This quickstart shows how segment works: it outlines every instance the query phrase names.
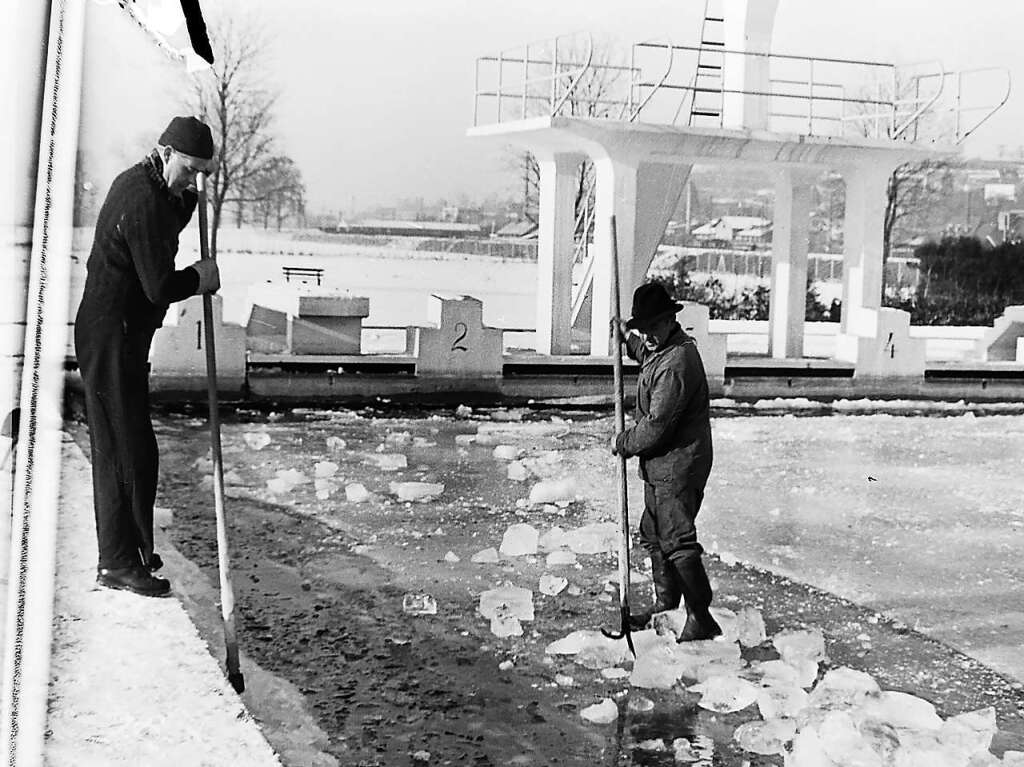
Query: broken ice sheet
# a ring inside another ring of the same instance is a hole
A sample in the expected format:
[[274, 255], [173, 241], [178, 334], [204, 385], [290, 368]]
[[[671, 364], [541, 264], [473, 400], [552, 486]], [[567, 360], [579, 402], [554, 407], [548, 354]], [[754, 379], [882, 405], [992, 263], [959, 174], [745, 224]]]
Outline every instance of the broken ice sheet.
[[577, 564], [577, 558], [575, 553], [571, 551], [553, 551], [547, 555], [546, 564], [548, 567], [561, 566], [569, 566]]
[[507, 471], [507, 478], [514, 481], [525, 481], [528, 476], [528, 472], [524, 464], [519, 461], [513, 461], [508, 464]]
[[520, 620], [533, 621], [534, 617], [533, 595], [531, 590], [517, 587], [507, 582], [497, 588], [484, 591], [480, 596], [478, 611], [484, 618], [491, 618], [499, 614], [513, 616]]
[[445, 486], [440, 483], [412, 482], [391, 482], [389, 486], [391, 492], [396, 495], [399, 501], [406, 502], [410, 502], [414, 501], [423, 502], [430, 500], [443, 493]]
[[352, 483], [345, 486], [346, 501], [354, 503], [362, 503], [369, 499], [370, 495], [365, 486], [360, 483]]
[[333, 476], [337, 473], [339, 467], [337, 463], [329, 461], [319, 461], [314, 464], [314, 478], [329, 478]]
[[825, 643], [823, 634], [820, 629], [812, 628], [813, 629], [780, 631], [772, 637], [772, 642], [783, 660], [793, 665], [802, 660], [821, 661], [825, 659]]
[[266, 432], [260, 431], [258, 432], [247, 432], [242, 435], [243, 439], [248, 447], [253, 450], [258, 451], [262, 449], [271, 443], [271, 437]]
[[567, 579], [563, 577], [555, 576], [549, 574], [545, 574], [540, 577], [539, 590], [549, 596], [554, 596], [558, 594], [567, 587], [568, 583]]
[[520, 453], [520, 449], [512, 445], [497, 445], [492, 452], [493, 457], [498, 460], [512, 461], [518, 458]]
[[605, 698], [600, 702], [584, 708], [581, 712], [581, 717], [586, 720], [598, 724], [607, 724], [615, 721], [618, 717], [618, 707], [612, 699]]
[[827, 671], [811, 692], [809, 698], [809, 705], [822, 709], [855, 706], [870, 694], [876, 694], [881, 690], [873, 677], [865, 672], [845, 667], [839, 667]]
[[531, 489], [528, 501], [531, 505], [536, 505], [555, 502], [561, 500], [574, 500], [577, 494], [577, 487], [574, 479], [569, 477], [558, 480], [544, 480], [535, 484]]
[[403, 598], [403, 613], [414, 615], [437, 615], [437, 604], [435, 599], [431, 596], [427, 594], [416, 594], [408, 593]]
[[969, 756], [988, 751], [997, 729], [996, 713], [994, 707], [990, 707], [953, 716], [943, 722], [940, 734], [940, 740], [947, 748]]
[[562, 545], [570, 549], [577, 554], [591, 554], [614, 553], [618, 550], [619, 534], [618, 524], [613, 522], [602, 522], [589, 524], [573, 530], [567, 531], [562, 539]]
[[796, 718], [809, 704], [809, 697], [807, 692], [800, 687], [794, 685], [790, 686], [771, 686], [761, 687], [758, 692], [757, 701], [758, 707], [762, 717], [766, 720], [778, 718]]
[[329, 451], [339, 452], [344, 450], [347, 448], [347, 444], [345, 440], [336, 436], [328, 436], [326, 439], [326, 446]]
[[764, 755], [784, 754], [786, 744], [791, 741], [796, 733], [796, 723], [789, 719], [774, 719], [769, 721], [754, 721], [741, 724], [734, 732], [734, 739], [745, 750]]
[[537, 553], [538, 548], [539, 534], [537, 530], [529, 524], [517, 523], [508, 527], [503, 536], [500, 548], [501, 555], [510, 556], [532, 555]]
[[366, 457], [367, 461], [376, 465], [376, 467], [382, 471], [392, 471], [407, 468], [408, 464], [406, 455], [402, 454], [376, 453], [378, 454], [368, 454]]
[[745, 647], [756, 647], [767, 639], [765, 624], [761, 612], [756, 608], [748, 606], [741, 609], [736, 615], [736, 633], [738, 641]]
[[698, 704], [702, 708], [720, 713], [728, 713], [742, 710], [756, 701], [758, 689], [755, 685], [734, 675], [720, 675], [710, 677], [704, 681], [686, 688], [692, 692], [699, 692], [702, 696]]
[[497, 550], [493, 547], [489, 547], [475, 553], [471, 558], [471, 562], [481, 564], [487, 564], [499, 562], [499, 555]]

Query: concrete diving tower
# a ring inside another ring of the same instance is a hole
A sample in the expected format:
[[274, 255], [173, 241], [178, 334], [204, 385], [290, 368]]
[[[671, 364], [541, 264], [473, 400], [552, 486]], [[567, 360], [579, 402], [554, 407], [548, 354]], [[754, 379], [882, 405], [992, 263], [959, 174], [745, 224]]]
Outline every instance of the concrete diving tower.
[[[570, 354], [573, 328], [589, 327], [590, 355], [607, 356], [612, 294], [609, 217], [616, 216], [624, 316], [633, 290], [643, 280], [694, 165], [745, 165], [771, 168], [775, 181], [769, 355], [776, 358], [802, 358], [811, 185], [825, 171], [839, 172], [846, 184], [842, 324], [838, 352], [849, 347], [848, 335], [877, 337], [882, 293], [883, 222], [890, 174], [902, 163], [958, 153], [958, 144], [1004, 103], [1009, 90], [1009, 75], [1000, 69], [948, 74], [939, 65], [900, 67], [889, 63], [769, 53], [777, 0], [724, 0], [719, 9], [709, 0], [696, 46], [654, 41], [633, 44], [628, 64], [611, 64], [585, 35], [561, 37], [478, 59], [474, 125], [467, 134], [499, 140], [532, 152], [539, 165], [539, 224], [537, 302], [537, 351], [549, 354]], [[964, 87], [981, 78], [998, 80], [997, 94], [984, 104], [967, 100]], [[593, 189], [593, 209], [578, 212], [577, 198]], [[584, 159], [593, 172], [581, 175]]]

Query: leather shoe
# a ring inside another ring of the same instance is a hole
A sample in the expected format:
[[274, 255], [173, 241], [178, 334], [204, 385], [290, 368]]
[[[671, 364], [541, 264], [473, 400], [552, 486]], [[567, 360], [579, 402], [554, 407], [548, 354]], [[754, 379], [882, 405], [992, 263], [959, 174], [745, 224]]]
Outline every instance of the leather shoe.
[[97, 583], [103, 587], [119, 590], [125, 590], [142, 596], [163, 597], [170, 594], [170, 582], [166, 579], [154, 577], [144, 568], [140, 566], [122, 568], [100, 568], [97, 577]]
[[162, 568], [164, 563], [160, 555], [154, 552], [149, 557], [148, 561], [144, 561], [143, 565], [150, 573], [154, 573]]

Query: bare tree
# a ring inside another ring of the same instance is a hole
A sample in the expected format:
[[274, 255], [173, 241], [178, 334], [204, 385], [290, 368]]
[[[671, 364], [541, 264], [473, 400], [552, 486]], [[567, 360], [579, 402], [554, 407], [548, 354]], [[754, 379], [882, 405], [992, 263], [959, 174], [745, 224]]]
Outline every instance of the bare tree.
[[274, 137], [271, 131], [276, 94], [268, 87], [266, 77], [266, 42], [261, 30], [244, 16], [223, 14], [217, 24], [211, 24], [211, 40], [215, 55], [214, 66], [196, 77], [191, 108], [211, 126], [218, 149], [216, 168], [210, 177], [208, 192], [211, 204], [210, 250], [215, 257], [217, 249], [217, 236], [223, 217], [225, 204], [232, 203], [241, 206], [251, 199], [259, 181], [271, 175], [282, 159], [275, 147]]
[[275, 220], [276, 228], [280, 230], [285, 219], [289, 216], [293, 216], [301, 220], [304, 214], [305, 200], [305, 189], [299, 169], [290, 158], [283, 156], [276, 156], [267, 163], [262, 172], [257, 175], [248, 186], [249, 196], [246, 200], [262, 220], [264, 228], [268, 228], [271, 217]]

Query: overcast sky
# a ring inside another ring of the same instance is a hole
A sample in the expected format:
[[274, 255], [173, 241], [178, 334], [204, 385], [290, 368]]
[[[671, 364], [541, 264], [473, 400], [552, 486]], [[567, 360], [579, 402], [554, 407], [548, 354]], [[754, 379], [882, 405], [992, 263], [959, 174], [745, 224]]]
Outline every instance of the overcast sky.
[[[270, 79], [280, 92], [276, 124], [284, 149], [297, 161], [306, 181], [311, 213], [394, 202], [401, 198], [479, 198], [514, 188], [507, 152], [498, 144], [465, 137], [473, 117], [474, 65], [478, 56], [563, 33], [586, 31], [623, 45], [668, 34], [676, 44], [695, 44], [704, 4], [699, 0], [381, 0], [345, 3], [336, 0], [246, 0], [247, 12], [261, 19], [271, 34]], [[1024, 57], [1020, 52], [1024, 2], [1012, 0], [780, 0], [772, 49], [776, 52], [905, 62], [939, 58], [947, 69], [988, 66], [1009, 66], [1018, 85], [1008, 104], [967, 144], [972, 153], [994, 155], [1000, 144], [1015, 149], [1024, 143]], [[86, 87], [84, 111], [92, 142], [118, 142], [112, 131], [138, 132], [144, 120], [159, 125], [175, 112], [176, 78], [151, 71], [128, 71], [116, 60], [96, 65]], [[96, 7], [90, 16], [87, 58], [109, 39], [116, 7]], [[211, 18], [225, 1], [203, 0], [202, 7]], [[137, 98], [125, 100], [125, 92], [137, 91]], [[140, 140], [128, 134], [122, 143]]]

